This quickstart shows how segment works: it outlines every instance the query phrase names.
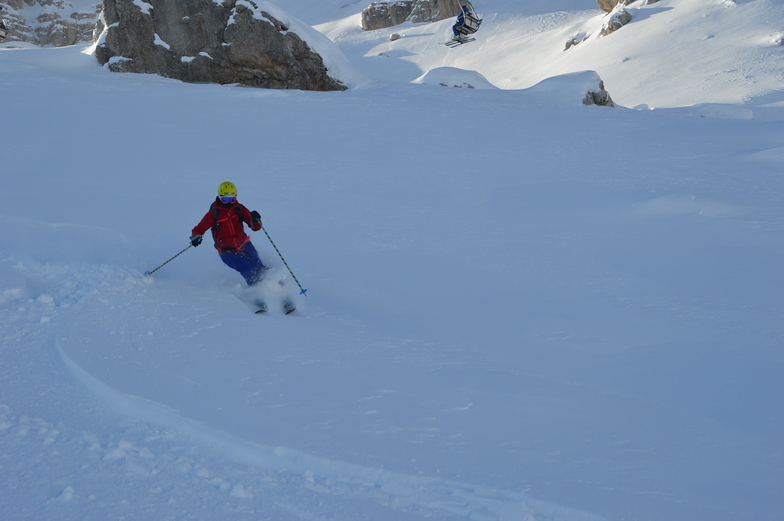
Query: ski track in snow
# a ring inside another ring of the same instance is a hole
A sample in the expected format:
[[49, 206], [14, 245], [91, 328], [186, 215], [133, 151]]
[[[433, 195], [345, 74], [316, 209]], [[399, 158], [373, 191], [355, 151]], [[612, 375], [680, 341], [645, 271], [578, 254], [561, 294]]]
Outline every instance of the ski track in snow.
[[[248, 442], [183, 417], [170, 408], [142, 398], [122, 394], [75, 363], [62, 348], [58, 323], [64, 314], [67, 320], [92, 321], [97, 328], [125, 314], [114, 303], [136, 300], [133, 309], [148, 310], [157, 303], [137, 304], [153, 282], [132, 268], [86, 263], [76, 265], [20, 260], [12, 255], [2, 259], [6, 282], [0, 303], [7, 317], [2, 324], [4, 358], [0, 375], [8, 383], [36, 373], [36, 368], [46, 367], [49, 371], [38, 380], [17, 383], [29, 389], [30, 410], [36, 410], [36, 396], [58, 396], [63, 411], [81, 411], [81, 417], [63, 417], [56, 423], [38, 417], [20, 416], [0, 398], [0, 473], [6, 486], [0, 489], [0, 515], [5, 519], [110, 520], [119, 503], [136, 503], [135, 519], [200, 519], [217, 504], [223, 504], [236, 520], [287, 520], [372, 519], [389, 515], [389, 508], [402, 513], [410, 520], [570, 520], [601, 521], [598, 516], [536, 500], [522, 494], [440, 479], [409, 475], [317, 457], [283, 447], [271, 447]], [[16, 487], [38, 493], [35, 510], [29, 504], [16, 508], [11, 498]], [[102, 304], [83, 314], [82, 304], [92, 299]], [[29, 461], [30, 473], [19, 473], [15, 461]], [[145, 350], [143, 342], [130, 341], [134, 349]], [[136, 490], [147, 490], [144, 497], [128, 496]], [[41, 224], [27, 221], [27, 225], [43, 232]], [[10, 351], [13, 345], [27, 346], [23, 351]], [[79, 234], [83, 227], [64, 227]], [[81, 333], [89, 339], [91, 334], [80, 325]], [[110, 414], [100, 403], [108, 404], [115, 415]], [[93, 233], [106, 233], [98, 227]]]
[[[408, 519], [574, 519], [597, 520], [601, 518], [530, 499], [526, 496], [449, 481], [411, 476], [314, 457], [286, 448], [258, 446], [199, 425], [158, 404], [119, 393], [75, 364], [61, 349], [51, 328], [36, 334], [31, 330], [17, 328], [19, 323], [50, 323], [57, 316], [54, 301], [78, 306], [78, 296], [68, 290], [75, 284], [68, 277], [98, 282], [93, 292], [120, 291], [136, 284], [144, 284], [138, 275], [89, 265], [81, 271], [47, 266], [32, 275], [51, 279], [54, 274], [63, 284], [37, 296], [21, 290], [13, 318], [8, 324], [16, 324], [12, 334], [7, 325], [4, 337], [32, 342], [39, 358], [57, 354], [63, 363], [60, 368], [50, 359], [29, 362], [52, 366], [58, 384], [67, 386], [70, 373], [98, 398], [107, 402], [124, 418], [101, 418], [101, 422], [119, 423], [106, 433], [73, 429], [63, 422], [54, 425], [40, 418], [18, 417], [6, 404], [0, 404], [0, 434], [4, 448], [3, 458], [24, 459], [35, 463], [36, 474], [12, 476], [10, 490], [17, 480], [29, 487], [37, 482], [41, 497], [41, 511], [32, 513], [36, 519], [108, 519], [117, 503], [129, 500], [124, 493], [128, 482], [144, 481], [151, 495], [135, 499], [145, 506], [137, 519], [169, 510], [182, 513], [155, 519], [196, 519], [216, 501], [230, 503], [234, 519], [257, 519], [254, 502], [276, 497], [272, 510], [265, 504], [265, 519], [305, 519], [372, 518], [372, 511], [388, 506], [405, 512]], [[82, 396], [82, 402], [67, 404], [71, 407], [97, 409], [91, 396]], [[53, 477], [68, 468], [83, 480]], [[83, 495], [84, 489], [104, 491], [105, 496]], [[7, 520], [28, 513], [6, 510]], [[91, 514], [85, 518], [80, 504], [87, 502]], [[331, 508], [324, 496], [340, 499]], [[115, 483], [103, 482], [107, 475], [118, 476]], [[226, 455], [234, 464], [221, 460]], [[93, 474], [102, 482], [92, 482]]]

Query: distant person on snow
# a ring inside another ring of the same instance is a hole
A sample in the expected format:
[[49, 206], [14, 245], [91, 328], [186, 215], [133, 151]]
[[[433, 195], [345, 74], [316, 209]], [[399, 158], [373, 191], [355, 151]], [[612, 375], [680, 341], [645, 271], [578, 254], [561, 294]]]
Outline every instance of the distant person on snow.
[[452, 27], [454, 35], [452, 39], [456, 40], [460, 38], [460, 33], [458, 28], [465, 26], [465, 15], [472, 15], [471, 11], [467, 5], [463, 5], [460, 13], [458, 14], [456, 22]]
[[199, 246], [206, 231], [211, 229], [215, 245], [221, 259], [226, 265], [239, 272], [245, 279], [249, 287], [257, 284], [262, 280], [264, 272], [268, 269], [262, 262], [244, 229], [245, 223], [254, 231], [260, 230], [262, 226], [260, 214], [256, 211], [250, 211], [237, 201], [237, 188], [232, 182], [223, 182], [218, 189], [218, 196], [197, 226], [193, 228], [190, 242], [195, 247]]
[[0, 18], [0, 41], [2, 41], [7, 37], [8, 33], [8, 29], [6, 23], [4, 19]]

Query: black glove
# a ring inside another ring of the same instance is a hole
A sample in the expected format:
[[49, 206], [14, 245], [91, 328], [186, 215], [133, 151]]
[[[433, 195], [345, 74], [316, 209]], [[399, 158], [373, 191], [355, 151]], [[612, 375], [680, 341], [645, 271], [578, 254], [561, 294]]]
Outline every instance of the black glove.
[[190, 237], [190, 241], [192, 246], [197, 247], [201, 244], [203, 236], [195, 234]]
[[261, 217], [259, 213], [260, 212], [254, 211], [251, 212], [251, 216], [253, 221], [259, 223], [257, 224], [261, 225]]

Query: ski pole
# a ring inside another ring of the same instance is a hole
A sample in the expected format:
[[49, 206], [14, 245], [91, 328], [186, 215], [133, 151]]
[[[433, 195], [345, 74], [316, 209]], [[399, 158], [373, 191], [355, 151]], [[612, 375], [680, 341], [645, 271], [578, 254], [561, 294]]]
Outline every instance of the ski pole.
[[145, 277], [146, 276], [150, 275], [167, 264], [175, 258], [177, 257], [193, 246], [194, 245], [190, 244], [187, 247], [169, 259], [159, 266], [154, 269], [153, 270], [144, 272]]
[[301, 290], [300, 294], [307, 296], [306, 292], [307, 290], [302, 288], [302, 285], [301, 285], [289, 266], [285, 260], [265, 228], [262, 225], [262, 229], [272, 245], [275, 250], [278, 254], [281, 259], [291, 275]]

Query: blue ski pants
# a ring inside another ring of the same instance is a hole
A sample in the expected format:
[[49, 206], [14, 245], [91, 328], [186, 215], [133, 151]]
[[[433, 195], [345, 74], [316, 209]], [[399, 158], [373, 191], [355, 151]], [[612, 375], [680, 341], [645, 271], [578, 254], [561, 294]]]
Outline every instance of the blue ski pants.
[[268, 269], [261, 261], [255, 248], [249, 241], [245, 246], [243, 250], [225, 250], [219, 252], [220, 257], [224, 264], [237, 271], [243, 276], [249, 286], [253, 286], [262, 280], [264, 272]]

